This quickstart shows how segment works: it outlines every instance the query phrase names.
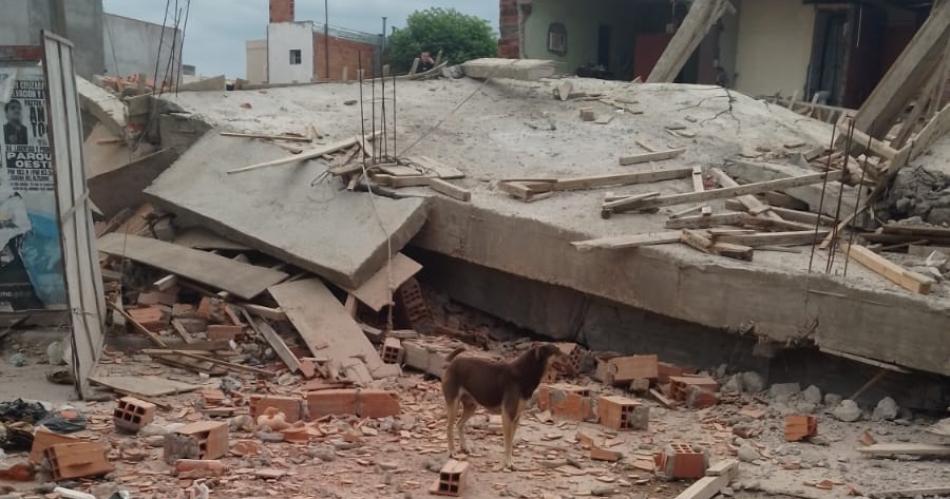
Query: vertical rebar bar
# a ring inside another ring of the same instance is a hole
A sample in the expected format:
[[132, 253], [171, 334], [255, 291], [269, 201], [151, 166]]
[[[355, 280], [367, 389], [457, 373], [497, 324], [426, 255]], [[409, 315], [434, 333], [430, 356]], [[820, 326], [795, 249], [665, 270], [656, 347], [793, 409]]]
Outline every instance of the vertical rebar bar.
[[840, 182], [838, 196], [834, 218], [834, 225], [832, 229], [832, 238], [828, 250], [828, 257], [826, 263], [826, 274], [831, 274], [836, 256], [838, 244], [837, 244], [839, 235], [838, 230], [841, 218], [840, 215], [844, 192], [844, 178], [848, 173], [848, 166], [853, 143], [853, 138], [855, 127], [855, 122], [853, 117], [849, 117], [849, 122], [848, 131], [845, 143], [844, 154], [845, 161], [842, 169], [844, 174]]
[[366, 162], [366, 145], [365, 122], [363, 88], [363, 78], [362, 55], [361, 50], [358, 54], [358, 67], [359, 89], [360, 106], [361, 126], [361, 141], [362, 149], [360, 153], [362, 160], [363, 169], [365, 170]]
[[[375, 140], [377, 130], [375, 117], [376, 105], [375, 88], [376, 84], [375, 79], [375, 73], [371, 79], [371, 127], [372, 129], [370, 138], [373, 143], [373, 148], [372, 161], [376, 163], [377, 152], [379, 148], [377, 139]], [[374, 74], [375, 72], [375, 64], [373, 64]]]
[[[827, 184], [827, 174], [831, 168], [831, 159], [833, 154], [837, 128], [833, 126], [831, 137], [831, 144], [827, 152], [826, 173], [825, 177], [823, 179], [821, 192], [818, 209], [818, 219], [816, 220], [814, 237], [817, 241], [821, 219]], [[808, 272], [812, 272], [814, 256], [817, 244], [813, 244], [811, 250]]]
[[396, 142], [397, 134], [397, 111], [396, 88], [396, 81], [395, 72], [393, 72], [392, 79], [393, 103], [392, 102], [393, 125], [393, 155], [396, 156], [397, 154], [397, 146]]

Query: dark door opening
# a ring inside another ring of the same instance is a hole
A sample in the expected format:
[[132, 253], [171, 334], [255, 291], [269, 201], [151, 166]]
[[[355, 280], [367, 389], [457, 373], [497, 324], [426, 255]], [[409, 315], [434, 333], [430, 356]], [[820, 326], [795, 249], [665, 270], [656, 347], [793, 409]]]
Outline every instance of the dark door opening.
[[610, 70], [611, 40], [611, 27], [608, 25], [600, 25], [598, 29], [598, 48], [597, 63], [605, 70]]
[[840, 101], [846, 61], [846, 33], [848, 18], [847, 11], [819, 11], [816, 18], [815, 43], [813, 51], [806, 100], [812, 100], [816, 94], [820, 93], [818, 101], [822, 103], [837, 105]]

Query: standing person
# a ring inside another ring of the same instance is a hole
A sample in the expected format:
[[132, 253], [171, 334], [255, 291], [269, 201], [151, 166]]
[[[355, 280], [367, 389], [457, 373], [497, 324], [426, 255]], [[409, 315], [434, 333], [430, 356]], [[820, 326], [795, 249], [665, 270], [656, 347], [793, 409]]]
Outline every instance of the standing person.
[[4, 107], [6, 122], [3, 126], [4, 143], [8, 145], [26, 145], [28, 141], [27, 127], [22, 124], [22, 104], [17, 100], [10, 100]]

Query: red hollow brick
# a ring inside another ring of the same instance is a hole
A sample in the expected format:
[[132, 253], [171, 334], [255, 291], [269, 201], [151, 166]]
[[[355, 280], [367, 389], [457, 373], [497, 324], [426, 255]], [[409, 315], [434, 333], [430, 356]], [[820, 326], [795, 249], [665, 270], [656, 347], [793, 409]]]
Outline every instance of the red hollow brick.
[[658, 378], [658, 355], [633, 355], [631, 356], [617, 357], [610, 360], [609, 362], [614, 381], [616, 383], [626, 384], [636, 379], [654, 379]]
[[369, 418], [381, 418], [389, 416], [397, 416], [400, 412], [400, 406], [398, 397], [395, 392], [383, 390], [360, 390], [358, 394], [358, 416]]
[[115, 427], [131, 433], [136, 433], [153, 421], [157, 405], [140, 400], [133, 397], [125, 397], [118, 400], [113, 415], [113, 419]]
[[817, 418], [812, 415], [788, 415], [785, 419], [785, 423], [784, 432], [786, 441], [793, 442], [802, 440], [813, 437], [817, 435]]
[[256, 420], [267, 408], [272, 407], [283, 413], [287, 423], [294, 423], [304, 419], [303, 399], [300, 397], [265, 395], [251, 395], [249, 402], [250, 415]]
[[663, 451], [655, 455], [656, 468], [669, 479], [696, 479], [704, 476], [708, 465], [708, 457], [703, 449], [684, 443], [673, 443], [666, 446]]
[[537, 400], [539, 409], [551, 411], [552, 416], [573, 421], [583, 421], [594, 417], [593, 405], [590, 395], [590, 390], [584, 387], [567, 384], [555, 384], [549, 385], [545, 384], [539, 387]]
[[616, 430], [647, 430], [649, 422], [649, 407], [629, 398], [617, 396], [600, 396], [597, 402], [597, 413], [601, 424]]
[[77, 478], [97, 476], [111, 472], [114, 468], [108, 460], [107, 455], [108, 447], [101, 443], [93, 442], [58, 443], [45, 449], [44, 455], [49, 465], [53, 479], [57, 481]]

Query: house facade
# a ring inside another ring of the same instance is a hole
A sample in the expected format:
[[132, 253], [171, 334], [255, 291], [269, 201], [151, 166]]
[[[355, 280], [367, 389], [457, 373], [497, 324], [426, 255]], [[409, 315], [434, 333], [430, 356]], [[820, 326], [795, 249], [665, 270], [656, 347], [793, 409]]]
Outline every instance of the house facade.
[[295, 21], [294, 0], [270, 0], [266, 39], [248, 41], [246, 45], [246, 78], [252, 83], [267, 83], [278, 84], [301, 83], [320, 80], [340, 80], [357, 78], [357, 68], [362, 64], [366, 77], [374, 74], [373, 68], [378, 64], [382, 36], [318, 24], [311, 21]]
[[[926, 19], [933, 1], [922, 0], [836, 1], [814, 0], [731, 0], [736, 13], [727, 13], [712, 27], [677, 78], [677, 82], [719, 84], [756, 96], [793, 96], [839, 106], [858, 108]], [[691, 2], [684, 0], [598, 0], [586, 3], [575, 0], [500, 0], [500, 30], [499, 53], [501, 57], [550, 59], [561, 62], [563, 72], [611, 79], [632, 80], [638, 77], [646, 78], [689, 9]]]

